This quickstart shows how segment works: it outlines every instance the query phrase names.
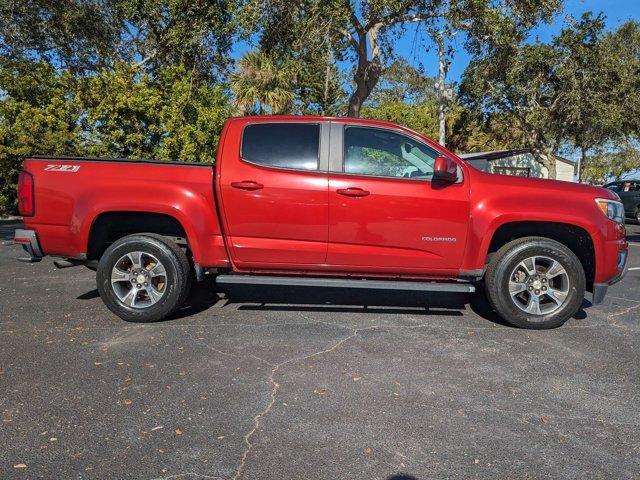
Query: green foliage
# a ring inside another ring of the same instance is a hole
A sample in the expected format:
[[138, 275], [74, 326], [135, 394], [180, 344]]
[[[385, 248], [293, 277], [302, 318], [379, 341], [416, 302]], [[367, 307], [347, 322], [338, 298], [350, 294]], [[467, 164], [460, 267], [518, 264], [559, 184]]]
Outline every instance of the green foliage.
[[497, 113], [511, 117], [516, 121], [527, 145], [549, 170], [552, 178], [555, 174], [555, 162], [548, 161], [549, 156], [568, 144], [583, 150], [596, 149], [612, 142], [618, 143], [630, 137], [637, 137], [640, 130], [638, 111], [640, 100], [640, 32], [639, 25], [634, 22], [623, 25], [617, 32], [605, 33], [603, 18], [585, 14], [579, 21], [569, 25], [549, 44], [537, 43], [513, 46], [473, 60], [465, 72], [462, 85], [463, 97], [471, 108], [486, 114]]
[[628, 144], [615, 151], [602, 151], [586, 158], [583, 166], [582, 179], [586, 182], [593, 184], [601, 185], [612, 179], [619, 180], [628, 172], [636, 171], [640, 169], [640, 151], [636, 148]]
[[27, 157], [35, 154], [134, 157], [213, 162], [222, 125], [231, 113], [230, 101], [223, 86], [212, 86], [189, 72], [183, 66], [165, 67], [154, 77], [126, 64], [118, 63], [113, 70], [104, 70], [95, 75], [77, 78], [67, 72], [59, 73], [46, 62], [5, 61], [0, 64], [0, 90], [6, 93], [0, 100], [0, 212], [9, 213], [15, 210], [15, 186], [21, 163]]
[[0, 2], [0, 53], [12, 59], [46, 60], [77, 74], [96, 72], [119, 61], [143, 66], [148, 71], [156, 72], [168, 66], [183, 65], [190, 71], [210, 78], [218, 72], [223, 72], [229, 65], [229, 52], [238, 27], [234, 14], [239, 6], [236, 0], [195, 1], [190, 0], [31, 0]]
[[296, 68], [292, 62], [286, 60], [278, 61], [273, 59], [263, 51], [253, 51], [245, 54], [238, 63], [238, 70], [231, 75], [230, 84], [235, 97], [235, 102], [240, 111], [245, 114], [260, 114], [269, 113], [274, 114], [291, 112], [295, 98], [293, 87], [295, 82]]
[[213, 87], [193, 76], [182, 66], [168, 67], [160, 71], [156, 78], [146, 73], [139, 73], [136, 68], [126, 64], [117, 64], [115, 70], [103, 72], [97, 76], [84, 79], [78, 92], [78, 100], [84, 114], [80, 120], [86, 139], [86, 148], [92, 155], [103, 156], [153, 158], [192, 161], [213, 161], [219, 133], [224, 122], [230, 113], [229, 101], [221, 86]]
[[[363, 109], [361, 114], [365, 118], [380, 119], [400, 124], [424, 134], [434, 139], [438, 139], [438, 100], [433, 79], [416, 70], [404, 61], [396, 61], [383, 73], [377, 90]], [[450, 101], [446, 114], [446, 119], [448, 146], [452, 151], [469, 152], [516, 148], [522, 145], [521, 137], [503, 115], [493, 115], [485, 119], [476, 112], [463, 105], [456, 97]]]
[[77, 122], [80, 112], [73, 96], [74, 81], [69, 74], [57, 74], [51, 66], [45, 63], [12, 62], [2, 61], [0, 65], [0, 90], [7, 93], [0, 98], [0, 213], [9, 213], [15, 210], [16, 202], [16, 183], [21, 164], [25, 157], [35, 154], [47, 154], [64, 153], [72, 155], [83, 152], [80, 142], [80, 132]]

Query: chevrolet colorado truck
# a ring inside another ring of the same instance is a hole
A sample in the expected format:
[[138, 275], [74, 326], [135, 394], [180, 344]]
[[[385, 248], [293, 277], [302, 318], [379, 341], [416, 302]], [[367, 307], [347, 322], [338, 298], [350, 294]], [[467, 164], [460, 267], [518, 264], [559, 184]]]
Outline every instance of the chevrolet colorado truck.
[[426, 136], [391, 123], [361, 119], [289, 116], [230, 118], [223, 128], [215, 165], [137, 160], [57, 157], [25, 159], [18, 186], [19, 206], [26, 227], [15, 232], [15, 239], [27, 252], [26, 261], [40, 261], [44, 255], [59, 257], [58, 268], [81, 264], [96, 270], [98, 291], [106, 306], [125, 321], [151, 322], [168, 317], [184, 302], [192, 281], [214, 273], [218, 284], [260, 284], [453, 292], [471, 292], [483, 284], [490, 304], [501, 317], [515, 326], [540, 329], [560, 326], [581, 308], [586, 290], [593, 292], [593, 304], [601, 303], [609, 285], [619, 280], [625, 272], [628, 248], [624, 224], [624, 209], [614, 191], [565, 182], [490, 174], [477, 170]]

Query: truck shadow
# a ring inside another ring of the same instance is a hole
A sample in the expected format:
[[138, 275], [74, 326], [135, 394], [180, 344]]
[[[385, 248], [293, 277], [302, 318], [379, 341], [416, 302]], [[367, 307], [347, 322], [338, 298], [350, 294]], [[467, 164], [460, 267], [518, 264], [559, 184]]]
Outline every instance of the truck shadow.
[[0, 240], [5, 241], [10, 241], [14, 239], [14, 233], [17, 228], [22, 228], [22, 221], [14, 219], [2, 219], [0, 222]]
[[241, 286], [225, 285], [223, 289], [216, 287], [214, 279], [208, 279], [195, 285], [184, 306], [175, 313], [170, 319], [182, 318], [202, 312], [216, 305], [216, 308], [234, 308], [240, 311], [325, 312], [339, 313], [386, 314], [392, 315], [405, 314], [431, 316], [443, 316], [462, 317], [465, 311], [470, 310], [480, 317], [497, 324], [508, 326], [506, 322], [495, 314], [482, 294], [447, 293], [329, 288], [311, 288], [280, 286]]
[[[443, 293], [414, 292], [381, 290], [355, 290], [332, 288], [314, 288], [271, 286], [239, 286], [225, 285], [224, 290], [217, 287], [213, 278], [209, 278], [204, 281], [195, 283], [188, 298], [180, 309], [164, 321], [170, 321], [195, 315], [216, 306], [220, 308], [233, 308], [242, 311], [322, 312], [374, 314], [388, 314], [392, 315], [405, 314], [431, 316], [463, 316], [465, 311], [470, 310], [482, 318], [498, 325], [512, 327], [492, 310], [483, 294]], [[587, 314], [584, 309], [590, 307], [591, 303], [585, 299], [580, 309], [573, 318], [580, 320], [586, 318]], [[99, 298], [98, 290], [94, 289], [76, 297], [80, 300], [87, 300]]]

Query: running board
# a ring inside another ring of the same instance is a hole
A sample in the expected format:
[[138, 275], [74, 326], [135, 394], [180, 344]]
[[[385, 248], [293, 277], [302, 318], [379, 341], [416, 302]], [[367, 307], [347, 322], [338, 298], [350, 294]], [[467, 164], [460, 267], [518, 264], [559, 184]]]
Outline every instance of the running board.
[[475, 288], [472, 284], [462, 283], [430, 282], [383, 280], [353, 279], [346, 279], [311, 277], [266, 276], [254, 275], [224, 274], [216, 276], [216, 283], [221, 284], [268, 285], [315, 287], [354, 288], [392, 290], [417, 291], [444, 292], [471, 293], [475, 292]]

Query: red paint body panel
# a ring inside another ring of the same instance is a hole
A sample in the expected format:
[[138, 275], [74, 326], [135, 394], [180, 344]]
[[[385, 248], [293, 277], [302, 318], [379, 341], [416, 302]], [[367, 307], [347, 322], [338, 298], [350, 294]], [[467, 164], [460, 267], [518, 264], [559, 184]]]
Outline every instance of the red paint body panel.
[[[608, 282], [620, 273], [617, 265], [619, 252], [627, 249], [624, 228], [603, 216], [593, 199], [616, 197], [609, 190], [562, 182], [495, 175], [480, 172], [428, 138], [397, 125], [379, 121], [309, 117], [254, 117], [229, 119], [222, 132], [215, 170], [210, 166], [62, 159], [26, 159], [23, 169], [33, 175], [35, 192], [35, 216], [25, 218], [26, 228], [35, 230], [45, 254], [76, 258], [87, 253], [91, 225], [100, 214], [110, 212], [150, 212], [170, 215], [183, 225], [195, 261], [204, 267], [229, 267], [237, 271], [250, 272], [407, 278], [455, 278], [462, 272], [483, 270], [491, 239], [500, 226], [510, 222], [531, 221], [567, 223], [585, 229], [593, 241], [596, 259], [595, 282]], [[398, 129], [417, 138], [460, 165], [462, 182], [441, 187], [423, 180], [379, 178], [322, 171], [294, 171], [255, 165], [240, 159], [241, 132], [246, 124], [258, 122], [330, 122]], [[62, 169], [47, 170], [47, 165], [66, 165]], [[350, 188], [370, 192], [365, 197]]]
[[[87, 161], [72, 159], [29, 159], [24, 162], [24, 169], [34, 175], [36, 212], [33, 217], [25, 218], [25, 226], [36, 231], [44, 254], [51, 255], [77, 257], [87, 253], [90, 228], [99, 214], [111, 212], [149, 212], [169, 215], [179, 221], [186, 233], [196, 262], [206, 265], [228, 266], [228, 260], [219, 225], [213, 195], [213, 166], [200, 166], [148, 163], [97, 161]], [[77, 172], [45, 170], [48, 165], [79, 165]]]
[[[217, 164], [217, 180], [218, 198], [228, 242], [235, 265], [239, 268], [258, 268], [272, 264], [296, 265], [325, 263], [327, 246], [328, 205], [327, 200], [327, 172], [296, 171], [262, 166], [243, 161], [240, 156], [242, 125], [233, 121], [225, 133], [224, 142], [220, 148], [222, 155]], [[261, 185], [260, 189], [248, 190], [233, 188], [232, 183], [251, 182]]]
[[[406, 179], [379, 178], [331, 173], [329, 185], [329, 239], [327, 263], [358, 269], [365, 267], [395, 267], [405, 273], [417, 273], [429, 270], [436, 274], [443, 269], [455, 274], [459, 268], [465, 251], [469, 214], [469, 198], [467, 182], [439, 188], [430, 182]], [[371, 193], [360, 198], [339, 195], [337, 189], [360, 188]]]

